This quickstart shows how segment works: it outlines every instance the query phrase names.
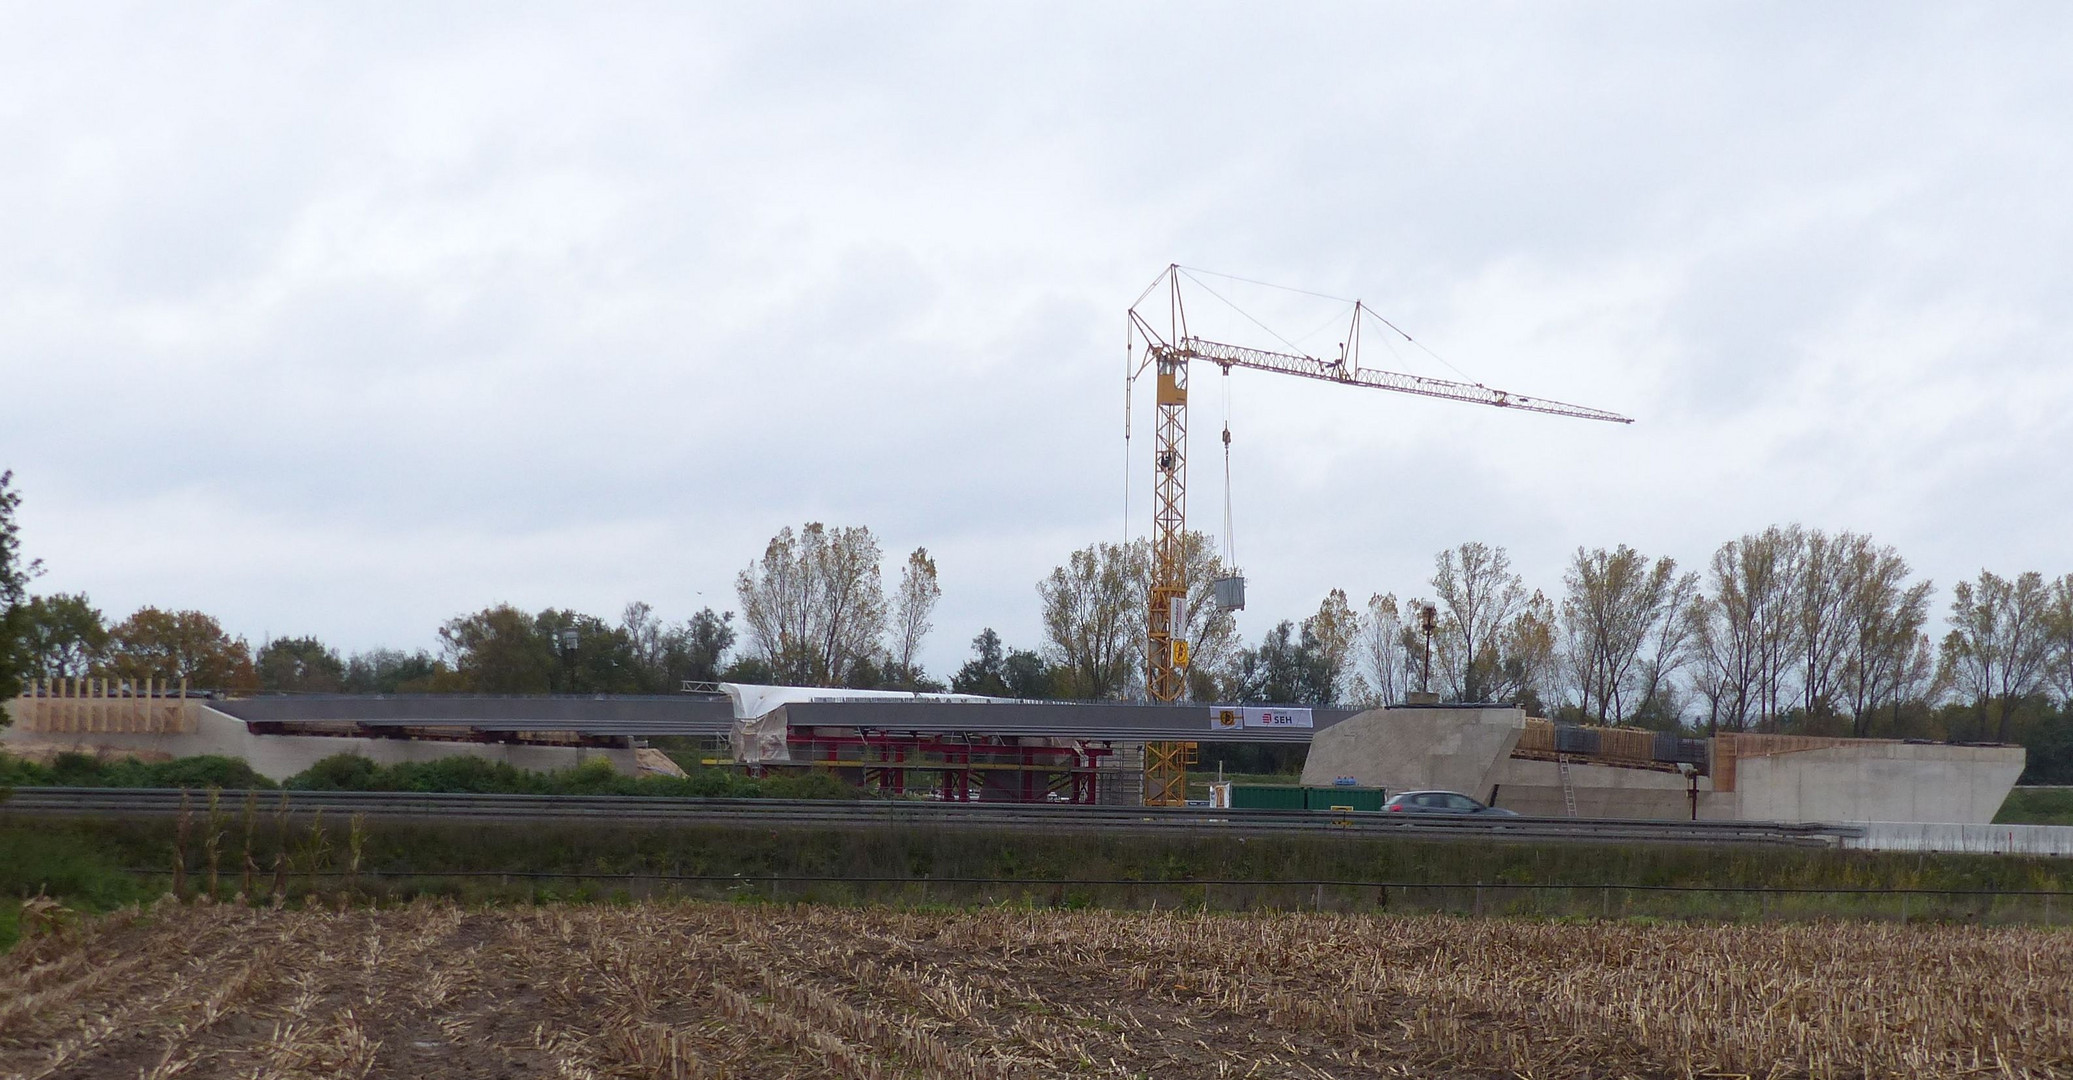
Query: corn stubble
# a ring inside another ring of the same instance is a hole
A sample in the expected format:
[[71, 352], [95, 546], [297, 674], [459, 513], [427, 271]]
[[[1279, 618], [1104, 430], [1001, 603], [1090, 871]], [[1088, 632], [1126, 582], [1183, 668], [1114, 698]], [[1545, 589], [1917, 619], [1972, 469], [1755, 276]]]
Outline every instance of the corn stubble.
[[471, 910], [431, 902], [380, 910], [283, 910], [164, 902], [155, 909], [78, 923], [25, 942], [0, 962], [0, 1076], [846, 1077], [962, 1080], [1069, 1075], [1130, 1077], [1349, 1076], [2073, 1076], [2073, 935], [2056, 930], [1855, 924], [1652, 926], [1313, 914], [1253, 916], [992, 910], [942, 914], [873, 909], [668, 903]]

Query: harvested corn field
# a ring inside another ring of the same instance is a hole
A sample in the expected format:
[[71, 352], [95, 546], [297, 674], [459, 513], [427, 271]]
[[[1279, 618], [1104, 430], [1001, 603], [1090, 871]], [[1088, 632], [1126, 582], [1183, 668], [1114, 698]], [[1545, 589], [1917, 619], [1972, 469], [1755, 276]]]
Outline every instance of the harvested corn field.
[[2073, 1075], [2073, 934], [2052, 930], [1851, 924], [1660, 926], [1305, 914], [1246, 916], [1000, 910], [922, 914], [888, 909], [666, 903], [469, 910], [429, 903], [380, 910], [280, 911], [168, 903], [40, 934], [0, 959], [0, 1075], [15, 1077], [196, 1076], [694, 1077], [1379, 1076], [1801, 1076]]

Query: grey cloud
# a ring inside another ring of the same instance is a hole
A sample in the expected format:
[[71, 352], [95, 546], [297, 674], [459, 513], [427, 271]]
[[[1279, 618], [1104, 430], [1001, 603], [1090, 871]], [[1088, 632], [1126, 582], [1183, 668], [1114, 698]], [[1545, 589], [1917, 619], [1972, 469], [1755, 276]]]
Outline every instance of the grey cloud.
[[[351, 646], [424, 643], [440, 616], [495, 599], [612, 609], [638, 595], [675, 615], [715, 602], [775, 528], [813, 518], [873, 525], [892, 553], [925, 543], [941, 557], [947, 592], [928, 664], [951, 667], [980, 624], [1034, 640], [1034, 580], [1073, 546], [1120, 533], [1122, 306], [1173, 260], [1367, 299], [1478, 379], [1635, 413], [1641, 426], [1607, 430], [1325, 388], [1238, 381], [1237, 524], [1262, 623], [1310, 609], [1323, 589], [1416, 591], [1437, 547], [1473, 537], [1503, 544], [1548, 589], [1570, 548], [1625, 541], [1696, 563], [1723, 538], [1784, 519], [1874, 530], [1944, 583], [1985, 565], [2063, 570], [2068, 481], [2038, 464], [2067, 444], [2066, 313], [2073, 20], [2060, 8], [1550, 7], [1358, 5], [1278, 10], [1030, 5], [965, 10], [628, 6], [581, 12], [402, 6], [192, 17], [76, 8], [28, 13], [0, 43], [0, 232], [0, 371], [11, 394], [0, 449], [27, 494], [28, 544], [54, 568], [47, 586], [88, 589], [112, 608], [171, 601], [219, 610], [243, 633], [317, 631]], [[1193, 522], [1218, 519], [1215, 443], [1198, 440]], [[181, 534], [112, 539], [108, 523], [167, 513], [168, 501], [206, 511], [163, 518]]]

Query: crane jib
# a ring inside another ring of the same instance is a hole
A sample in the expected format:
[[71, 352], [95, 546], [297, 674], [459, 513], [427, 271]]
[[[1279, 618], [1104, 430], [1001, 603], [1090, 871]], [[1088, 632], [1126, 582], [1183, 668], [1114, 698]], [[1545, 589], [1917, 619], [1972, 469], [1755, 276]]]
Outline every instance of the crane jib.
[[1344, 362], [1243, 347], [1196, 338], [1184, 338], [1178, 346], [1153, 345], [1153, 354], [1181, 364], [1193, 359], [1214, 363], [1227, 371], [1233, 367], [1295, 375], [1331, 382], [1568, 417], [1631, 424], [1631, 418], [1603, 410], [1517, 394], [1484, 386], [1380, 369], [1349, 370]]
[[[1516, 394], [1472, 382], [1459, 382], [1360, 366], [1361, 319], [1373, 313], [1355, 301], [1346, 338], [1334, 359], [1239, 346], [1191, 335], [1181, 280], [1197, 280], [1178, 265], [1169, 265], [1127, 311], [1130, 383], [1154, 365], [1157, 371], [1151, 578], [1146, 594], [1146, 691], [1154, 701], [1178, 701], [1188, 694], [1190, 608], [1185, 600], [1193, 594], [1186, 561], [1186, 459], [1189, 362], [1215, 363], [1227, 376], [1232, 368], [1244, 368], [1506, 409], [1624, 424], [1634, 421], [1614, 412]], [[1146, 745], [1146, 804], [1178, 803], [1186, 801], [1186, 769], [1194, 744], [1171, 742]], [[1139, 307], [1163, 285], [1166, 292], [1164, 326], [1156, 326]], [[1295, 350], [1295, 346], [1213, 290], [1212, 295]], [[1408, 334], [1382, 319], [1390, 330], [1410, 341]], [[1141, 341], [1144, 348], [1141, 360], [1135, 350]]]

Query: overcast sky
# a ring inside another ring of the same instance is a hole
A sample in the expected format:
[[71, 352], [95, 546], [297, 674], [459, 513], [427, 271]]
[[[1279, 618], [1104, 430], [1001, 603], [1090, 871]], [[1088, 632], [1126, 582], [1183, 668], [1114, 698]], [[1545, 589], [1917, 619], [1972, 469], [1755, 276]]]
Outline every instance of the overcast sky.
[[[2073, 7], [2061, 4], [1652, 4], [438, 5], [0, 5], [0, 466], [15, 470], [26, 551], [48, 565], [38, 591], [85, 591], [113, 618], [144, 604], [207, 610], [249, 639], [312, 633], [344, 649], [433, 646], [442, 619], [498, 601], [615, 614], [635, 598], [673, 619], [735, 604], [732, 578], [787, 523], [867, 524], [883, 541], [889, 575], [917, 544], [937, 556], [945, 591], [926, 665], [947, 674], [982, 625], [1036, 643], [1036, 581], [1076, 546], [1124, 536], [1124, 309], [1168, 262], [1363, 299], [1454, 366], [1369, 338], [1368, 362], [1625, 412], [1632, 427], [1536, 416], [1245, 372], [1229, 378], [1236, 552], [1252, 583], [1245, 637], [1314, 609], [1326, 590], [1421, 592], [1436, 550], [1471, 538], [1506, 547], [1532, 583], [1555, 594], [1570, 551], [1621, 542], [1698, 567], [1722, 540], [1778, 522], [1871, 532], [1943, 587], [1982, 568], [2073, 572], [2073, 62]], [[1222, 379], [1197, 373], [1191, 525], [1220, 528]], [[1336, 348], [1292, 294], [1218, 288], [1308, 349]], [[1140, 397], [1129, 532], [1149, 529], [1146, 397]]]

